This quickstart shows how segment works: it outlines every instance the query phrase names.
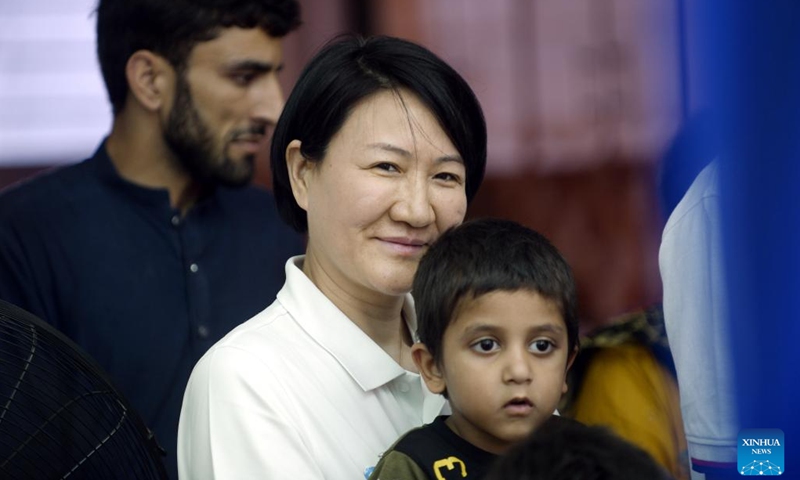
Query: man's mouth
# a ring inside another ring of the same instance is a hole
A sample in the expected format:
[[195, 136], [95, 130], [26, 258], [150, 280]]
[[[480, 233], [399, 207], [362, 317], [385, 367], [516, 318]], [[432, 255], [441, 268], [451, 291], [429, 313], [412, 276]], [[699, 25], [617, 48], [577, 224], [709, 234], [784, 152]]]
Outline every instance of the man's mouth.
[[234, 148], [242, 150], [249, 154], [254, 154], [259, 152], [267, 147], [266, 137], [264, 133], [252, 132], [247, 132], [234, 136], [230, 143]]

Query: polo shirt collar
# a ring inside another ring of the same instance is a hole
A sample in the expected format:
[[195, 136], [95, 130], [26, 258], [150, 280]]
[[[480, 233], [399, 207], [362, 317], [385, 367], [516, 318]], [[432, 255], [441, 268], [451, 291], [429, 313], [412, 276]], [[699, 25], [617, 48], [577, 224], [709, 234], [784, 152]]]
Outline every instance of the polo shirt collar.
[[[364, 391], [372, 390], [408, 373], [326, 297], [303, 272], [301, 268], [304, 256], [290, 258], [286, 265], [286, 286], [279, 293], [277, 298], [307, 334], [324, 349], [330, 353]], [[413, 336], [416, 326], [413, 299], [407, 293], [403, 307], [403, 312]]]

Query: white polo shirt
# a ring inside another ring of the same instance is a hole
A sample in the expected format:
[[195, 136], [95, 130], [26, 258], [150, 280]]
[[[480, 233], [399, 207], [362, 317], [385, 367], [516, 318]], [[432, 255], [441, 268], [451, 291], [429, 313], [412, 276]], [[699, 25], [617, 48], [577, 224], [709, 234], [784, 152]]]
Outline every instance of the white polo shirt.
[[[286, 283], [271, 306], [235, 329], [211, 348], [195, 366], [184, 396], [178, 435], [178, 456], [179, 476], [184, 479], [358, 479], [398, 437], [413, 428], [432, 421], [445, 407], [445, 399], [427, 390], [419, 375], [403, 369], [323, 295], [301, 270], [303, 256], [289, 259], [286, 265]], [[417, 327], [412, 300], [408, 295], [402, 309], [412, 331]]]
[[[728, 322], [726, 313], [721, 231], [720, 197], [718, 185], [718, 166], [715, 160], [700, 173], [670, 216], [663, 233], [659, 259], [663, 288], [663, 306], [665, 325], [677, 373], [681, 400], [681, 407], [690, 457], [694, 460], [718, 463], [735, 463], [738, 431], [735, 393], [733, 386], [733, 359], [730, 347]], [[699, 472], [692, 471], [692, 478], [704, 478]]]

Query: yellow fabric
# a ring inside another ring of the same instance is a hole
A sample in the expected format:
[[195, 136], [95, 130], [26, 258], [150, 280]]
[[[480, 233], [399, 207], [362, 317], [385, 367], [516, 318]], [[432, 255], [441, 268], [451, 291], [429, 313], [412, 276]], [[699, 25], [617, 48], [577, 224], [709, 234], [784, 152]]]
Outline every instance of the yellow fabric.
[[572, 417], [588, 425], [606, 425], [623, 438], [645, 450], [677, 479], [689, 479], [687, 448], [681, 415], [677, 383], [667, 370], [659, 364], [647, 348], [637, 343], [629, 343], [607, 348], [602, 348], [594, 353], [580, 386], [578, 396], [567, 413]]

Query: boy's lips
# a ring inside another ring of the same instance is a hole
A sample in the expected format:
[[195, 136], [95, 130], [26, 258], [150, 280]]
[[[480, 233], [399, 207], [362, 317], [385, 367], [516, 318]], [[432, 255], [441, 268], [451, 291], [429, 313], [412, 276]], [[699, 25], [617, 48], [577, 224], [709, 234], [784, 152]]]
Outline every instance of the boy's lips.
[[513, 416], [525, 416], [529, 414], [533, 409], [533, 403], [526, 397], [516, 397], [509, 401], [503, 406], [503, 410], [507, 413]]

